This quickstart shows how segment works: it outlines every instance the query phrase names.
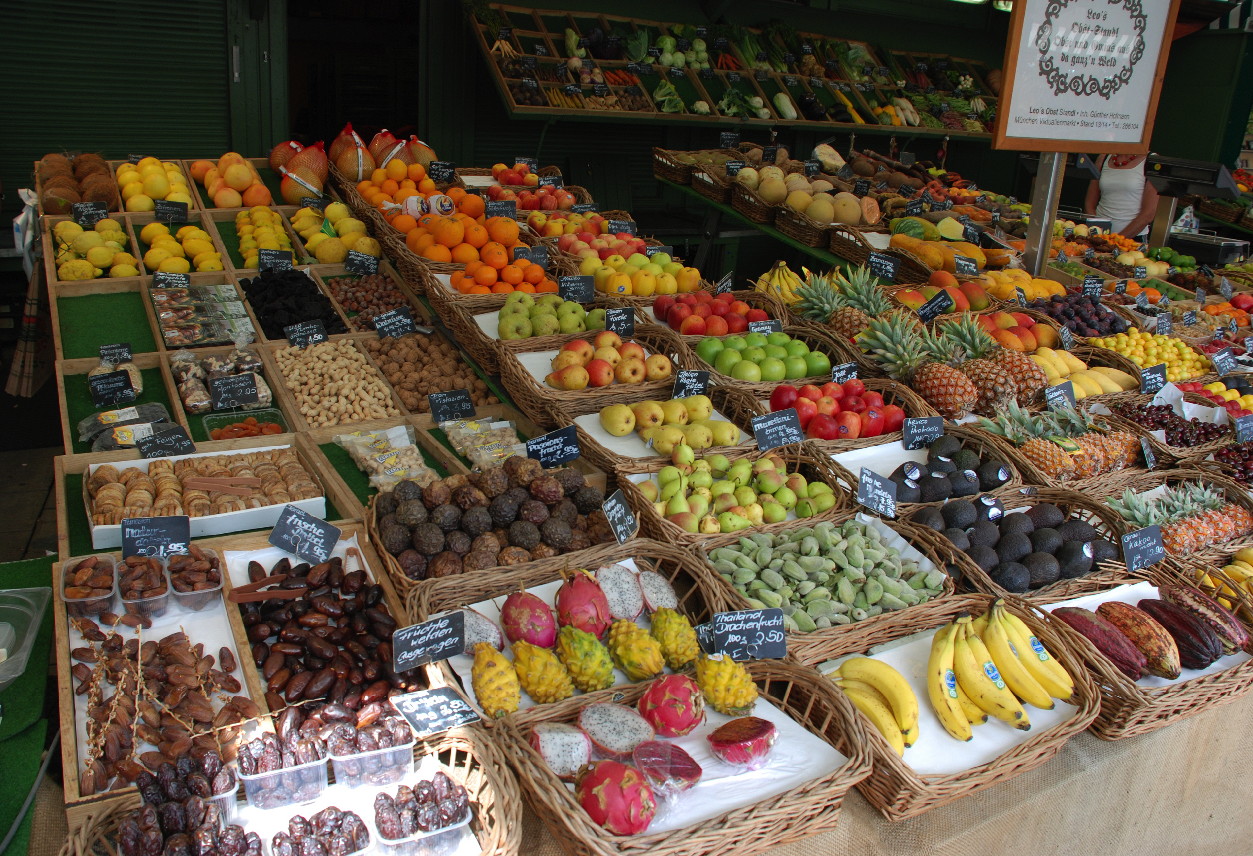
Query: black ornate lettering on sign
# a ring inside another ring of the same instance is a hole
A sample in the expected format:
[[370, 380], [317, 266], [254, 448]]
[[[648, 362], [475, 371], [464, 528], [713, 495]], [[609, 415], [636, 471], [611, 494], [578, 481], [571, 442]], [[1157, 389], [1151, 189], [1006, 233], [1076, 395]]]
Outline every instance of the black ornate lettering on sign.
[[1061, 383], [1047, 387], [1044, 391], [1046, 403], [1051, 409], [1074, 408], [1076, 401], [1072, 381], [1065, 381]]
[[953, 299], [946, 291], [939, 291], [917, 309], [919, 319], [926, 323], [952, 310], [954, 303]]
[[183, 223], [188, 221], [189, 203], [160, 199], [162, 200], [154, 200], [154, 220], [170, 223]]
[[101, 220], [108, 218], [108, 209], [105, 203], [99, 202], [81, 202], [72, 204], [72, 217], [75, 222], [84, 227], [91, 227]]
[[725, 174], [731, 177], [738, 175], [739, 171], [745, 167], [745, 161], [733, 160], [735, 161], [727, 161], [724, 166]]
[[111, 363], [115, 365], [126, 362], [132, 361], [132, 350], [129, 342], [107, 344], [99, 346], [99, 352], [101, 363]]
[[515, 200], [497, 200], [485, 202], [485, 216], [490, 218], [497, 216], [507, 217], [513, 219], [517, 219], [517, 208]]
[[1103, 293], [1103, 281], [1101, 277], [1097, 275], [1089, 274], [1084, 276], [1082, 283], [1082, 293], [1098, 301]]
[[255, 373], [248, 372], [243, 374], [210, 379], [209, 386], [211, 405], [214, 410], [230, 410], [258, 402], [259, 398]]
[[1141, 369], [1140, 393], [1154, 394], [1161, 390], [1166, 383], [1167, 366], [1163, 363]]
[[293, 267], [293, 257], [292, 252], [283, 250], [259, 249], [258, 254], [258, 270], [290, 271]]
[[737, 131], [721, 131], [719, 137], [719, 147], [725, 149], [733, 149], [737, 148], [740, 142], [740, 133]]
[[606, 308], [605, 315], [605, 330], [618, 334], [623, 339], [633, 336], [635, 325], [634, 309], [629, 307]]
[[580, 452], [576, 426], [572, 425], [526, 440], [527, 457], [539, 460], [542, 467], [549, 468], [561, 465], [580, 457]]
[[892, 256], [882, 253], [870, 252], [868, 262], [871, 273], [880, 279], [890, 283], [895, 281], [898, 272], [899, 260]]
[[347, 271], [353, 273], [361, 275], [371, 275], [378, 272], [380, 261], [378, 257], [353, 250], [349, 250], [344, 263]]
[[329, 338], [322, 320], [315, 320], [299, 322], [284, 327], [284, 334], [290, 345], [302, 349], [314, 344], [327, 341]]
[[1253, 415], [1236, 417], [1235, 424], [1237, 442], [1247, 442], [1253, 439]]
[[558, 289], [561, 299], [581, 303], [591, 303], [595, 298], [594, 276], [586, 275], [571, 275], [558, 277]]
[[831, 376], [832, 382], [841, 384], [849, 380], [857, 379], [858, 375], [857, 363], [853, 362], [846, 362], [832, 366]]
[[708, 654], [714, 656], [722, 655], [736, 661], [779, 659], [787, 656], [786, 635], [782, 609], [778, 608], [767, 608], [759, 610], [747, 610], [715, 614], [712, 620], [695, 628], [700, 646]]
[[1235, 356], [1229, 347], [1225, 347], [1210, 355], [1214, 370], [1220, 375], [1226, 375], [1234, 372], [1237, 368], [1237, 364]]
[[905, 449], [914, 450], [923, 448], [929, 445], [944, 434], [944, 417], [936, 416], [934, 417], [911, 417], [904, 420], [902, 425], [903, 437], [902, 441]]
[[748, 327], [748, 332], [769, 334], [776, 332], [782, 332], [782, 321], [775, 319], [770, 320], [749, 322]]
[[177, 425], [172, 425], [141, 437], [136, 438], [135, 445], [141, 456], [146, 459], [159, 458], [191, 454], [195, 453], [195, 446], [184, 427]]
[[184, 288], [190, 286], [190, 276], [186, 273], [176, 273], [157, 271], [153, 275], [154, 277], [153, 286], [159, 288]]
[[387, 338], [399, 338], [417, 331], [417, 326], [408, 307], [399, 307], [374, 317], [374, 324], [376, 332], [380, 339]]
[[732, 290], [734, 270], [723, 276], [715, 286], [715, 290], [716, 294], [722, 294]]

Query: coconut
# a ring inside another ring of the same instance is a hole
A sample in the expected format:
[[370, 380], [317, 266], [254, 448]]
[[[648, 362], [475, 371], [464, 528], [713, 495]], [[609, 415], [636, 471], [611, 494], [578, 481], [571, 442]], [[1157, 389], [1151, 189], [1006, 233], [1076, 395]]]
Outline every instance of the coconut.
[[111, 210], [119, 207], [120, 199], [116, 185], [98, 182], [85, 182], [81, 194], [82, 201], [103, 203]]
[[77, 191], [63, 188], [44, 189], [41, 199], [45, 214], [65, 214], [70, 212], [74, 203], [82, 201]]
[[281, 142], [273, 147], [269, 155], [269, 162], [271, 169], [278, 171], [280, 167], [285, 166], [295, 154], [299, 153], [303, 148], [302, 144], [294, 140]]

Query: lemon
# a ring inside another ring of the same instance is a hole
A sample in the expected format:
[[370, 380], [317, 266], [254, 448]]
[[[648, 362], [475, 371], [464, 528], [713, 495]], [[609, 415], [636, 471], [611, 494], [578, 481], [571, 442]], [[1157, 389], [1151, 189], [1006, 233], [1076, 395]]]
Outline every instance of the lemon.
[[348, 232], [339, 238], [348, 250], [352, 250], [357, 249], [357, 245], [360, 240], [366, 237], [363, 232]]
[[358, 252], [377, 258], [381, 256], [381, 248], [377, 240], [367, 236], [363, 236], [356, 242], [352, 248]]
[[164, 199], [170, 192], [170, 182], [163, 172], [146, 175], [143, 181], [143, 188], [146, 195], [154, 199]]
[[180, 188], [175, 188], [170, 191], [165, 198], [169, 201], [174, 202], [181, 202], [191, 207], [192, 200], [185, 187]]
[[212, 242], [196, 239], [187, 239], [182, 242], [182, 246], [188, 256], [195, 256], [207, 251], [211, 253], [214, 249]]
[[111, 248], [102, 245], [88, 249], [85, 257], [87, 261], [96, 267], [109, 267], [113, 260], [115, 253]]
[[93, 230], [99, 233], [115, 231], [120, 232], [122, 227], [116, 220], [109, 218], [103, 218], [94, 225]]
[[53, 228], [54, 235], [65, 240], [70, 240], [74, 236], [84, 231], [81, 225], [71, 220], [65, 220], [57, 223]]
[[325, 212], [326, 219], [330, 220], [334, 224], [344, 218], [351, 216], [351, 212], [347, 205], [341, 202], [334, 202], [327, 206]]
[[125, 205], [125, 209], [129, 212], [141, 212], [154, 210], [155, 206], [153, 198], [145, 193], [136, 193], [126, 200]]
[[220, 271], [225, 270], [220, 259], [215, 257], [204, 261], [196, 265], [197, 272], [212, 271]]
[[162, 162], [154, 156], [145, 156], [138, 161], [134, 166], [141, 171], [145, 170], [151, 167], [162, 167]]
[[322, 232], [317, 232], [307, 240], [305, 244], [306, 250], [311, 252], [322, 242], [330, 237], [330, 236]]
[[144, 226], [139, 235], [141, 241], [147, 244], [151, 245], [158, 236], [165, 236], [170, 234], [168, 226], [161, 222], [153, 222]]
[[216, 260], [220, 262], [220, 254], [214, 251], [206, 251], [196, 254], [192, 259], [192, 265], [198, 270], [202, 269], [202, 265], [209, 260]]
[[110, 267], [108, 275], [110, 278], [129, 277], [140, 275], [138, 269], [132, 265], [126, 264], [120, 264]]
[[91, 248], [103, 246], [105, 242], [104, 238], [98, 233], [85, 231], [73, 237], [70, 243], [71, 248], [75, 254], [81, 257], [85, 255]]
[[345, 217], [334, 223], [337, 232], [341, 236], [351, 231], [355, 231], [366, 232], [366, 225], [360, 220], [352, 217]]
[[168, 250], [160, 247], [154, 247], [147, 252], [143, 258], [143, 264], [150, 270], [156, 270], [162, 262], [173, 256]]
[[157, 268], [158, 271], [176, 273], [186, 273], [190, 271], [190, 264], [185, 258], [171, 257], [162, 261]]
[[338, 264], [343, 262], [347, 255], [348, 249], [341, 239], [328, 237], [326, 240], [319, 242], [313, 253], [320, 264]]

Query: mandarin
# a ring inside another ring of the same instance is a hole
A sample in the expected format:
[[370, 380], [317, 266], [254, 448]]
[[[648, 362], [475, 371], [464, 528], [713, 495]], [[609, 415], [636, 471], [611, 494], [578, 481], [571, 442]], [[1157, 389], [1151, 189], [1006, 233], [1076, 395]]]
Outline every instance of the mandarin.
[[432, 261], [447, 263], [451, 262], [451, 254], [449, 248], [437, 243], [432, 243], [421, 250], [420, 255]]

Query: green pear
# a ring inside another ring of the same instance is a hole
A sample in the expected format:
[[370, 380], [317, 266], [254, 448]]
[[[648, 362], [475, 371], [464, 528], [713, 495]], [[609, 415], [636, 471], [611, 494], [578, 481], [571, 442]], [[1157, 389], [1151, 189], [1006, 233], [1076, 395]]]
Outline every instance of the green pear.
[[734, 483], [737, 487], [747, 485], [752, 477], [752, 470], [751, 463], [746, 460], [739, 460], [727, 470], [726, 476], [728, 480]]
[[713, 478], [710, 472], [706, 470], [696, 470], [689, 478], [689, 485], [693, 488], [702, 488], [709, 489], [713, 483]]
[[656, 482], [650, 480], [636, 485], [644, 497], [647, 502], [655, 502], [659, 497], [659, 489]]
[[773, 494], [774, 500], [785, 508], [789, 509], [795, 507], [798, 500], [796, 494], [790, 489], [786, 487], [782, 487]]
[[811, 497], [810, 500], [813, 503], [817, 513], [821, 513], [830, 509], [836, 504], [836, 498], [832, 492], [820, 493], [817, 497]]
[[689, 511], [668, 516], [666, 519], [688, 533], [697, 533], [699, 529], [699, 518]]
[[709, 466], [712, 472], [716, 475], [724, 474], [731, 465], [729, 459], [724, 455], [719, 453], [715, 453], [703, 459]]
[[702, 458], [695, 461], [692, 466], [694, 471], [712, 472], [712, 468], [708, 460]]
[[695, 460], [695, 453], [691, 446], [685, 443], [681, 443], [672, 450], [671, 457], [672, 462], [675, 466], [682, 467], [691, 467]]
[[700, 519], [699, 526], [699, 532], [703, 534], [717, 534], [721, 532], [721, 527], [717, 517], [711, 514], [706, 514]]
[[736, 489], [735, 496], [739, 504], [745, 506], [756, 502], [757, 494], [751, 487], [745, 485]]
[[686, 485], [684, 479], [677, 479], [669, 482], [662, 486], [658, 497], [663, 501], [667, 501], [676, 496], [686, 496]]
[[818, 513], [816, 500], [806, 498], [798, 500], [794, 510], [797, 518], [806, 518]]
[[753, 525], [751, 521], [744, 517], [729, 511], [725, 511], [718, 515], [718, 520], [721, 532], [728, 533], [740, 531], [748, 528]]
[[755, 525], [762, 525], [764, 511], [761, 504], [757, 502], [753, 502], [745, 506], [746, 517]]
[[681, 473], [676, 466], [666, 465], [657, 473], [657, 481], [659, 485], [663, 487], [668, 483], [680, 479]]
[[754, 487], [758, 493], [762, 493], [772, 495], [784, 487], [785, 479], [772, 467], [767, 471], [759, 471], [754, 481]]
[[752, 472], [756, 475], [767, 473], [772, 474], [777, 474], [777, 468], [773, 460], [769, 457], [761, 457], [753, 463]]
[[797, 498], [804, 498], [809, 496], [809, 486], [804, 476], [798, 473], [792, 473], [787, 478], [785, 486], [793, 492]]
[[762, 504], [763, 514], [763, 523], [769, 524], [781, 522], [787, 518], [787, 509], [777, 502], [771, 501]]
[[688, 497], [688, 505], [691, 512], [699, 517], [703, 517], [709, 510], [710, 504], [707, 498], [697, 494]]
[[711, 496], [715, 497], [726, 494], [733, 494], [736, 486], [728, 480], [723, 479], [713, 482], [710, 487]]
[[816, 482], [807, 484], [807, 494], [809, 498], [815, 498], [820, 495], [825, 494], [833, 494], [833, 490], [831, 486], [823, 482]]
[[713, 445], [713, 436], [712, 432], [706, 425], [698, 423], [693, 423], [682, 426], [683, 434], [688, 445], [695, 449], [706, 449]]
[[542, 314], [532, 318], [532, 329], [534, 337], [555, 335], [561, 332], [561, 323], [555, 315], [549, 314]]
[[653, 450], [660, 455], [669, 455], [678, 444], [684, 442], [684, 434], [677, 425], [665, 425], [658, 429], [654, 435], [653, 442]]
[[688, 512], [692, 511], [688, 500], [684, 494], [675, 494], [667, 501], [667, 516]]
[[724, 421], [712, 421], [708, 423], [713, 437], [713, 445], [718, 446], [731, 446], [736, 445], [740, 435], [740, 429], [732, 423]]
[[739, 504], [733, 493], [724, 493], [716, 496], [713, 503], [713, 511], [720, 513], [729, 510]]

